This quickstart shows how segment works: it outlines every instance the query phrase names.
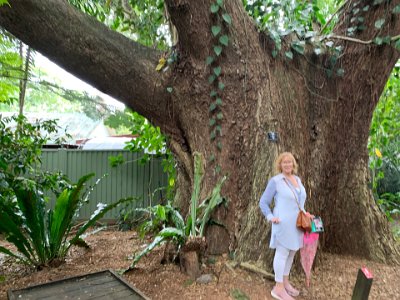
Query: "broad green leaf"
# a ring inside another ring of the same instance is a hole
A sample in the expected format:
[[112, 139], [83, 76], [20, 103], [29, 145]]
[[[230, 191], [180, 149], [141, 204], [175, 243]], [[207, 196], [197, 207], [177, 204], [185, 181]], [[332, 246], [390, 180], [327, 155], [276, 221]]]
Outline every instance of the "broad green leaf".
[[214, 57], [210, 56], [209, 55], [206, 59], [206, 65], [210, 65], [214, 60]]
[[219, 9], [219, 6], [216, 4], [211, 4], [211, 5], [210, 9], [213, 14], [217, 13]]
[[375, 27], [378, 29], [381, 29], [384, 23], [385, 23], [385, 19], [384, 18], [380, 18], [382, 19], [378, 19], [375, 23]]
[[210, 140], [213, 141], [216, 137], [216, 133], [214, 129], [210, 134]]
[[373, 5], [378, 5], [382, 3], [383, 3], [384, 0], [374, 0], [373, 3]]
[[223, 146], [222, 148], [222, 143], [223, 142], [219, 141], [217, 143], [217, 148], [219, 151], [223, 151], [222, 150]]
[[221, 32], [221, 27], [219, 26], [212, 26], [211, 29], [213, 35], [216, 36]]
[[223, 15], [222, 13], [222, 17], [224, 21], [230, 25], [231, 25], [232, 20], [230, 15], [226, 13], [224, 13]]
[[217, 45], [215, 46], [214, 47], [214, 51], [217, 56], [219, 56], [220, 55], [222, 51], [222, 47], [218, 45]]
[[316, 55], [321, 55], [319, 54], [323, 53], [322, 49], [320, 48], [316, 48], [315, 47], [314, 52]]
[[208, 81], [211, 85], [213, 83], [216, 78], [216, 76], [214, 75], [210, 75], [208, 79]]
[[210, 112], [213, 112], [216, 108], [216, 104], [215, 103], [211, 103], [209, 109]]
[[229, 42], [229, 37], [226, 35], [224, 35], [220, 37], [219, 40], [220, 43], [225, 46], [228, 46]]
[[400, 5], [396, 5], [398, 6], [395, 6], [392, 12], [392, 13], [397, 14], [399, 14], [400, 12]]
[[390, 45], [391, 41], [391, 36], [387, 36], [383, 37], [382, 43], [383, 42], [385, 44]]
[[343, 77], [344, 73], [345, 73], [344, 70], [345, 69], [339, 68], [339, 70], [338, 68], [336, 72], [337, 76], [342, 77]]
[[221, 98], [217, 98], [215, 104], [220, 106], [221, 104], [222, 106], [222, 99]]
[[222, 120], [223, 119], [223, 115], [222, 112], [221, 112], [217, 114], [217, 118], [218, 120]]
[[273, 49], [272, 53], [272, 57], [275, 58], [276, 58], [276, 57], [278, 53], [279, 52], [275, 49]]
[[222, 84], [221, 80], [218, 84], [219, 91], [220, 90], [224, 90], [225, 86], [223, 82]]
[[377, 37], [374, 38], [373, 41], [376, 45], [382, 45], [383, 41], [382, 37], [377, 36]]
[[367, 5], [363, 7], [363, 11], [365, 12], [369, 10], [369, 5]]
[[296, 43], [292, 43], [292, 46], [291, 44], [292, 49], [299, 53], [300, 54], [304, 54], [304, 46], [298, 42], [294, 42]]
[[210, 93], [210, 97], [214, 97], [217, 96], [217, 92], [214, 90], [213, 89]]
[[221, 8], [223, 5], [223, 0], [217, 0], [216, 2]]
[[291, 60], [292, 58], [293, 60], [293, 53], [290, 51], [286, 51], [285, 54], [286, 57]]
[[399, 52], [400, 50], [400, 39], [398, 39], [395, 43], [395, 47]]
[[212, 117], [209, 121], [209, 125], [212, 126], [214, 126], [216, 124], [216, 120], [213, 118]]
[[173, 89], [172, 87], [167, 87], [167, 91], [170, 93], [172, 93]]
[[218, 77], [221, 73], [221, 69], [222, 70], [220, 66], [216, 67], [213, 69], [214, 74]]

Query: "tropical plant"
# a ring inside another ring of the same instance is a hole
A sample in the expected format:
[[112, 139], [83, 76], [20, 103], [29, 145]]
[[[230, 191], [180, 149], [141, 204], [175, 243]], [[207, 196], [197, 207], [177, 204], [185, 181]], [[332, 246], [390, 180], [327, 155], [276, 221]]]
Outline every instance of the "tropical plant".
[[171, 241], [176, 244], [178, 252], [191, 238], [198, 238], [202, 239], [204, 236], [204, 231], [210, 220], [211, 214], [214, 209], [226, 201], [220, 194], [222, 186], [226, 178], [225, 176], [216, 184], [210, 196], [203, 200], [199, 206], [199, 192], [203, 174], [202, 168], [203, 162], [200, 154], [196, 152], [194, 155], [195, 166], [194, 175], [194, 184], [191, 199], [191, 212], [185, 223], [182, 216], [177, 209], [168, 204], [166, 206], [158, 205], [153, 208], [146, 210], [153, 213], [156, 217], [154, 220], [146, 224], [152, 224], [147, 228], [154, 228], [155, 225], [164, 227], [158, 233], [153, 240], [147, 247], [134, 257], [133, 261], [128, 270], [134, 268], [138, 261], [157, 246], [167, 241]]
[[18, 253], [0, 245], [0, 251], [16, 258], [22, 262], [38, 268], [45, 265], [57, 264], [63, 261], [69, 249], [73, 245], [83, 245], [88, 247], [81, 237], [84, 232], [105, 214], [109, 210], [124, 202], [131, 201], [131, 198], [122, 199], [110, 205], [99, 204], [97, 209], [90, 218], [80, 227], [76, 233], [69, 237], [74, 220], [87, 195], [83, 190], [87, 181], [95, 175], [89, 174], [79, 179], [78, 183], [69, 188], [67, 188], [57, 197], [54, 210], [52, 209], [46, 210], [46, 202], [41, 191], [34, 181], [24, 178], [18, 178], [13, 188], [16, 198], [16, 205], [12, 207], [8, 205], [3, 196], [0, 196], [0, 230], [5, 236], [6, 240], [13, 244], [17, 248]]

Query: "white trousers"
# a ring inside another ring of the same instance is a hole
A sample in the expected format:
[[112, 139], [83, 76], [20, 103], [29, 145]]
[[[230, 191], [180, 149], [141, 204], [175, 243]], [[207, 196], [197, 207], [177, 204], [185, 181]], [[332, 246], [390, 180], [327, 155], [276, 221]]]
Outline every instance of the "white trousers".
[[273, 265], [275, 276], [275, 281], [281, 283], [283, 282], [283, 276], [288, 276], [290, 272], [296, 251], [288, 249], [278, 243], [277, 244], [274, 258]]

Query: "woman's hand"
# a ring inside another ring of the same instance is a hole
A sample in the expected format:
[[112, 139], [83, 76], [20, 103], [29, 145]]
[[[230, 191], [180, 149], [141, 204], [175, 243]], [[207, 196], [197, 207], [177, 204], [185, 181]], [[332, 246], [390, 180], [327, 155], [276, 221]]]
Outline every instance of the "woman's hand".
[[275, 223], [276, 224], [280, 223], [280, 219], [278, 217], [274, 217], [271, 219], [271, 223]]

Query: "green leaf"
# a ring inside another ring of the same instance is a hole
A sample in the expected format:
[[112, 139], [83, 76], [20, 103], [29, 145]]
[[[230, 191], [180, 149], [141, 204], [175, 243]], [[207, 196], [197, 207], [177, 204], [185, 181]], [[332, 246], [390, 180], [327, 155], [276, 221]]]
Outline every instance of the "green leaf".
[[222, 103], [222, 99], [221, 98], [217, 98], [215, 104], [220, 106], [224, 103]]
[[216, 137], [216, 133], [214, 129], [210, 134], [210, 139], [211, 141], [215, 140]]
[[400, 51], [400, 39], [398, 39], [395, 43], [394, 47], [399, 51]]
[[217, 125], [215, 129], [215, 131], [219, 133], [220, 136], [222, 136], [222, 129], [221, 125]]
[[209, 55], [206, 59], [206, 65], [210, 65], [214, 60], [214, 57], [210, 56]]
[[217, 174], [221, 172], [221, 168], [218, 164], [215, 168], [215, 173], [217, 173]]
[[319, 54], [323, 53], [323, 50], [320, 48], [316, 48], [315, 47], [314, 52], [316, 55], [321, 55]]
[[217, 114], [217, 118], [218, 120], [222, 120], [223, 119], [223, 115], [222, 112], [221, 112]]
[[275, 49], [273, 49], [272, 53], [272, 57], [275, 58], [276, 58], [276, 57], [278, 53], [279, 52]]
[[373, 41], [376, 45], [382, 45], [383, 41], [382, 37], [377, 36], [377, 37], [374, 38]]
[[229, 42], [229, 38], [228, 35], [224, 35], [220, 37], [219, 40], [220, 43], [225, 46], [228, 46]]
[[216, 2], [222, 9], [223, 4], [223, 0], [217, 0]]
[[363, 7], [363, 11], [365, 12], [369, 10], [369, 5], [365, 5], [367, 6]]
[[215, 161], [215, 155], [213, 154], [211, 154], [209, 160], [211, 162]]
[[170, 93], [172, 93], [173, 89], [172, 87], [167, 87], [167, 91]]
[[344, 69], [341, 68], [337, 69], [336, 73], [338, 75], [336, 76], [343, 77], [344, 73]]
[[230, 15], [226, 13], [225, 12], [222, 16], [223, 20], [230, 25], [231, 25], [232, 20]]
[[220, 141], [219, 140], [217, 144], [217, 148], [220, 152], [222, 149], [222, 142]]
[[375, 27], [378, 29], [382, 29], [381, 28], [385, 22], [385, 19], [384, 18], [380, 18], [382, 19], [378, 19], [375, 23]]
[[218, 45], [217, 45], [215, 46], [214, 47], [214, 51], [217, 56], [219, 56], [220, 55], [222, 51], [222, 47]]
[[285, 54], [286, 57], [291, 60], [293, 59], [293, 53], [290, 51], [286, 51]]
[[300, 54], [304, 54], [304, 46], [299, 42], [295, 42], [294, 44], [293, 42], [291, 46], [292, 48], [293, 49]]
[[214, 126], [216, 123], [216, 119], [212, 118], [209, 120], [209, 125], [212, 126]]
[[373, 5], [377, 5], [381, 4], [384, 0], [374, 0]]
[[216, 76], [214, 75], [210, 75], [208, 79], [208, 81], [211, 85], [213, 83], [216, 78]]
[[395, 6], [392, 12], [392, 13], [396, 14], [400, 13], [400, 5], [396, 5], [398, 6]]
[[216, 4], [212, 4], [210, 8], [212, 13], [214, 14], [218, 12], [219, 8], [220, 7]]
[[211, 103], [209, 109], [210, 112], [213, 112], [216, 108], [216, 104], [215, 103]]
[[210, 97], [212, 97], [217, 96], [217, 92], [214, 90], [213, 89], [210, 93]]
[[213, 70], [214, 74], [218, 77], [221, 73], [221, 68], [219, 65], [217, 68], [216, 66]]
[[212, 26], [211, 29], [213, 35], [216, 36], [220, 33], [221, 29], [221, 27], [219, 26]]
[[220, 81], [218, 84], [219, 91], [220, 89], [221, 91], [224, 90], [225, 85]]
[[390, 45], [391, 41], [391, 36], [386, 36], [384, 37], [383, 38], [383, 43], [385, 44]]

